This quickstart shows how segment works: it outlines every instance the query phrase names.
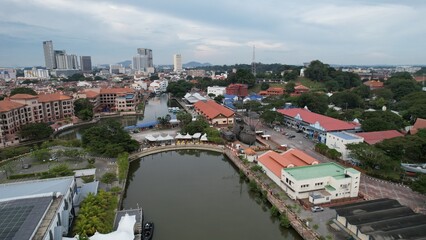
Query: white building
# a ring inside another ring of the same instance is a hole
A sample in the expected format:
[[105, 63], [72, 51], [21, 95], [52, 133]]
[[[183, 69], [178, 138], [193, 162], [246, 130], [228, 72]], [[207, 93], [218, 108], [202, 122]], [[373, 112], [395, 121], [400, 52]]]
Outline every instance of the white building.
[[326, 136], [326, 144], [329, 148], [334, 149], [341, 153], [342, 155], [341, 159], [346, 160], [350, 160], [349, 153], [351, 152], [347, 149], [346, 145], [349, 144], [353, 144], [362, 143], [365, 139], [361, 137], [344, 131], [342, 132], [328, 132]]
[[74, 177], [57, 178], [0, 184], [0, 216], [3, 221], [13, 222], [15, 226], [6, 229], [4, 224], [1, 224], [2, 236], [8, 239], [39, 239], [43, 240], [60, 239], [64, 236], [68, 235], [74, 216], [74, 210], [73, 205], [74, 199], [78, 196], [77, 189]]
[[24, 78], [31, 79], [50, 79], [49, 72], [49, 71], [45, 69], [41, 69], [33, 68], [30, 70], [24, 70]]
[[216, 97], [220, 95], [224, 95], [226, 92], [226, 87], [212, 86], [211, 87], [207, 87], [207, 92], [208, 96], [210, 94], [214, 94], [215, 96]]
[[360, 172], [352, 168], [345, 168], [335, 163], [327, 163], [298, 167], [288, 168], [282, 169], [282, 177], [284, 185], [284, 191], [293, 199], [304, 199], [309, 198], [309, 202], [313, 204], [319, 204], [329, 202], [335, 199], [344, 198], [353, 198], [358, 196], [360, 179]]
[[155, 80], [150, 84], [148, 89], [156, 94], [157, 94], [168, 91], [167, 90], [168, 84], [168, 80]]
[[174, 72], [181, 72], [183, 70], [182, 65], [182, 59], [181, 54], [175, 54], [173, 59], [174, 65]]

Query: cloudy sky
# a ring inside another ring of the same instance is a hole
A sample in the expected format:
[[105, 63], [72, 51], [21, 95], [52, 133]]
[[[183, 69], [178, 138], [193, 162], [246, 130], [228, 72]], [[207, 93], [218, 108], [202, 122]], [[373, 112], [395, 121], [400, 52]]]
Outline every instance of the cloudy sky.
[[195, 61], [219, 64], [251, 63], [253, 45], [256, 49], [256, 62], [268, 63], [300, 64], [317, 59], [330, 64], [426, 64], [426, 0], [420, 0], [231, 0], [183, 0], [177, 1], [165, 0], [0, 0], [0, 66], [25, 66], [44, 65], [42, 41], [52, 40], [55, 49], [65, 49], [67, 53], [79, 55], [90, 55], [94, 64], [111, 63], [131, 59], [137, 48], [149, 48], [153, 50], [154, 64], [172, 64], [173, 53], [181, 53], [184, 62]]

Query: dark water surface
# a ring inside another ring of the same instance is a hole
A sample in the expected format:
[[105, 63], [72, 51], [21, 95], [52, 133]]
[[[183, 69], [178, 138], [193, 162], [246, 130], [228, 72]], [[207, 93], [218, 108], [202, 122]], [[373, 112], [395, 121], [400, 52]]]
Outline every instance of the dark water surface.
[[186, 150], [161, 153], [145, 157], [138, 161], [133, 162], [130, 166], [128, 185], [126, 194], [123, 204], [123, 208], [136, 208], [138, 205], [143, 208], [145, 220], [154, 222], [155, 226], [154, 240], [251, 240], [301, 239], [293, 229], [280, 229], [278, 222], [271, 219], [268, 207], [249, 193], [247, 183], [241, 181], [238, 172], [231, 164], [227, 157], [218, 153], [205, 151]]

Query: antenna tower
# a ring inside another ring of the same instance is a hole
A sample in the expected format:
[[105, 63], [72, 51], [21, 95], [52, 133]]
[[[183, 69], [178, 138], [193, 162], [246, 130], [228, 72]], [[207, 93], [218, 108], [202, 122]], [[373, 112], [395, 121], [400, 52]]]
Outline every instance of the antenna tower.
[[252, 73], [255, 77], [256, 75], [256, 70], [255, 55], [255, 46], [253, 46], [253, 50], [252, 63], [251, 67]]

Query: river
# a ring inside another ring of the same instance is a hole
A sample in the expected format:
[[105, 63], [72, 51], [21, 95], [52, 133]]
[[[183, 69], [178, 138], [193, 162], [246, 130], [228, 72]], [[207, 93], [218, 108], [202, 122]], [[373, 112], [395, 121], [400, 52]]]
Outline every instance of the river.
[[124, 208], [135, 208], [139, 206], [143, 208], [145, 220], [155, 222], [154, 239], [159, 240], [200, 240], [236, 240], [241, 239], [252, 240], [302, 239], [293, 229], [283, 229], [279, 227], [278, 221], [271, 219], [268, 207], [249, 192], [247, 183], [241, 180], [237, 170], [225, 155], [213, 152], [193, 150], [189, 151], [172, 151], [151, 155], [131, 163], [125, 197], [122, 204]]

